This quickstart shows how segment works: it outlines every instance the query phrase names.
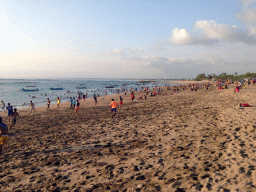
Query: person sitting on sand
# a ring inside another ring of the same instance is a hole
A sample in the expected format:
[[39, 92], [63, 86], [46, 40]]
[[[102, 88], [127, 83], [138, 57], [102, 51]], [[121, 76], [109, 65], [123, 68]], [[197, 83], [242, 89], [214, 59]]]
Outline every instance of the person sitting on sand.
[[7, 128], [6, 124], [2, 123], [2, 117], [0, 117], [0, 156], [2, 152], [2, 147], [6, 142], [8, 137], [7, 132], [8, 134], [8, 126]]
[[[115, 115], [116, 114], [116, 108], [117, 108], [117, 106], [119, 106], [117, 103], [117, 102], [114, 101], [114, 99], [112, 99], [112, 102], [110, 103], [110, 106], [111, 106], [111, 114], [112, 114], [111, 116], [113, 118]], [[113, 113], [113, 114], [112, 113]]]
[[17, 117], [19, 117], [19, 113], [18, 113], [16, 108], [14, 108], [14, 111], [11, 116], [13, 117], [12, 121], [12, 125], [11, 123], [10, 128], [14, 127], [14, 126], [16, 123]]
[[241, 102], [239, 106], [242, 107], [253, 107], [247, 103], [243, 103], [242, 105]]
[[237, 83], [235, 90], [234, 88], [234, 92], [239, 92], [240, 87], [239, 86]]
[[34, 111], [36, 115], [35, 105], [31, 100], [30, 102], [30, 106], [31, 116], [32, 114], [33, 116], [32, 111]]
[[50, 110], [50, 101], [48, 97], [47, 100], [47, 110]]

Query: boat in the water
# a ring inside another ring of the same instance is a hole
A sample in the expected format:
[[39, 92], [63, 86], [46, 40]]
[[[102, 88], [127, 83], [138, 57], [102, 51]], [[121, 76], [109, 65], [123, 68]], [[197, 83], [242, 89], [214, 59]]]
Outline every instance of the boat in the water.
[[38, 91], [40, 89], [36, 88], [22, 88], [22, 91]]
[[86, 86], [84, 84], [80, 84], [82, 85], [77, 86], [77, 89], [86, 89]]
[[106, 86], [106, 88], [114, 88], [114, 86], [112, 85], [108, 85], [110, 86]]
[[63, 87], [51, 87], [50, 90], [63, 90]]

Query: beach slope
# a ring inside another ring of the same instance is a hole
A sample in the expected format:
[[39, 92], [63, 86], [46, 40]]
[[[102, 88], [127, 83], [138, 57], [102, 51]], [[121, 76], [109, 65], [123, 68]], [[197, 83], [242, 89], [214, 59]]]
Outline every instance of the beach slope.
[[[166, 95], [151, 97], [146, 100], [140, 100], [131, 105], [130, 95], [124, 96], [124, 105], [113, 120], [110, 116], [110, 98], [118, 99], [118, 95], [99, 98], [99, 106], [93, 106], [93, 100], [89, 99], [82, 103], [77, 117], [74, 110], [69, 108], [69, 104], [61, 104], [60, 110], [53, 106], [51, 111], [45, 111], [46, 107], [38, 109], [37, 115], [30, 115], [29, 111], [21, 111], [16, 125], [10, 131], [9, 139], [0, 158], [1, 167], [0, 178], [0, 191], [27, 191], [31, 190], [40, 191], [128, 191], [214, 191], [252, 191], [256, 190], [255, 165], [256, 157], [254, 153], [256, 149], [255, 136], [253, 125], [255, 121], [255, 107], [239, 108], [239, 103], [247, 102], [254, 105], [255, 87], [251, 86], [236, 93], [231, 89], [217, 91], [214, 87], [208, 90], [200, 89], [196, 92], [188, 90], [177, 92], [163, 90]], [[4, 120], [8, 124], [6, 114], [2, 113]], [[141, 93], [136, 93], [136, 98]]]

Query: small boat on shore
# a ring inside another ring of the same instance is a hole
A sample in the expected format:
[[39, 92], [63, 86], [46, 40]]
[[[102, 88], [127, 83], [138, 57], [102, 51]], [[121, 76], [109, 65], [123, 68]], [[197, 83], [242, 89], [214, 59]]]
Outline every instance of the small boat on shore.
[[23, 88], [22, 87], [22, 91], [38, 91], [40, 89], [36, 88], [25, 88], [27, 89]]
[[63, 87], [54, 87], [56, 88], [52, 87], [51, 86], [50, 90], [63, 90]]

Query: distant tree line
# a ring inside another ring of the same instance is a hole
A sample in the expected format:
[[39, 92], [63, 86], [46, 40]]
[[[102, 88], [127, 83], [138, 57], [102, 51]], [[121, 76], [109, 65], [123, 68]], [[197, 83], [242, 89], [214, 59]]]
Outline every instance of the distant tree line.
[[248, 72], [245, 74], [238, 75], [236, 71], [235, 74], [236, 75], [230, 75], [225, 72], [219, 75], [213, 74], [208, 74], [206, 77], [205, 73], [200, 74], [196, 75], [198, 76], [194, 79], [198, 81], [207, 80], [211, 80], [215, 79], [216, 80], [221, 79], [226, 80], [230, 80], [234, 81], [244, 79], [249, 79], [256, 78], [256, 73], [252, 73]]

